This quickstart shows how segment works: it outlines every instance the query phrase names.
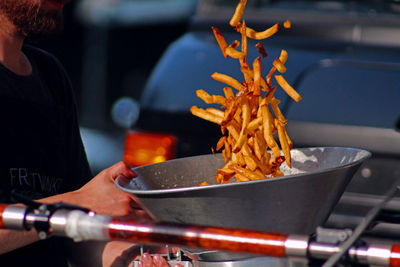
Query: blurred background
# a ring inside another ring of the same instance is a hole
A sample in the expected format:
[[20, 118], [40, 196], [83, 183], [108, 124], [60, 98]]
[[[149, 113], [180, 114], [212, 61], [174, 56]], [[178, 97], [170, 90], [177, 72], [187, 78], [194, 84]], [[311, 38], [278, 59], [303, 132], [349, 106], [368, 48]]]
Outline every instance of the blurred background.
[[[143, 165], [173, 158], [209, 153], [220, 136], [219, 128], [190, 115], [189, 109], [191, 105], [205, 106], [195, 95], [196, 88], [220, 95], [222, 86], [209, 77], [215, 71], [238, 77], [240, 73], [237, 63], [223, 57], [211, 32], [211, 26], [219, 27], [229, 42], [239, 38], [228, 23], [238, 2], [233, 0], [74, 0], [65, 7], [65, 29], [62, 34], [32, 40], [35, 44], [56, 55], [64, 65], [70, 75], [78, 99], [81, 129], [91, 167], [95, 173], [123, 158], [125, 141], [128, 130], [132, 141], [129, 145], [133, 158], [133, 165]], [[268, 65], [285, 48], [289, 54], [285, 78], [303, 95], [303, 101], [295, 105], [283, 93], [278, 93], [282, 110], [289, 121], [288, 130], [296, 146], [351, 146], [371, 150], [375, 156], [360, 172], [360, 179], [355, 187], [360, 188], [367, 180], [380, 185], [382, 193], [387, 186], [382, 183], [382, 175], [391, 182], [400, 172], [400, 142], [398, 130], [400, 126], [400, 0], [334, 1], [311, 0], [295, 1], [273, 0], [248, 0], [244, 18], [249, 26], [259, 31], [263, 30], [275, 23], [291, 19], [292, 29], [282, 31], [263, 42], [269, 55], [266, 61]], [[249, 61], [257, 55], [256, 49], [250, 48]], [[377, 189], [364, 187], [365, 192]]]
[[[129, 96], [136, 100], [140, 99], [141, 92], [149, 75], [157, 61], [170, 43], [186, 32], [190, 18], [194, 13], [197, 0], [98, 0], [94, 1], [72, 0], [65, 8], [65, 29], [61, 34], [48, 36], [32, 41], [37, 45], [55, 54], [64, 65], [70, 76], [76, 90], [78, 98], [82, 125], [90, 127], [100, 128], [115, 127], [111, 122], [110, 111], [113, 103], [120, 97], [124, 95]], [[101, 113], [93, 114], [85, 114], [92, 112], [92, 108]]]
[[112, 115], [113, 106], [121, 98], [135, 101], [139, 101], [146, 82], [153, 68], [170, 43], [177, 39], [187, 31], [190, 19], [193, 15], [197, 4], [197, 0], [99, 0], [93, 1], [73, 0], [64, 8], [65, 26], [63, 33], [48, 36], [38, 37], [28, 41], [54, 54], [63, 64], [71, 78], [77, 97], [82, 135], [93, 172], [96, 173], [116, 162], [122, 160], [125, 134], [127, 127], [133, 123], [116, 123]]

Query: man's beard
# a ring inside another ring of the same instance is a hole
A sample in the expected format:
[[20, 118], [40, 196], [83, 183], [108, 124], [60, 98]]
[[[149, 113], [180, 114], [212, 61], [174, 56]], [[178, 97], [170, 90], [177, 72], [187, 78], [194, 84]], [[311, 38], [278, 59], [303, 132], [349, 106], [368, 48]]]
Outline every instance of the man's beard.
[[0, 0], [0, 13], [4, 14], [8, 20], [12, 23], [17, 27], [19, 33], [24, 36], [28, 36], [34, 34], [42, 34], [55, 33], [61, 31], [63, 27], [63, 15], [61, 10], [56, 10], [49, 12], [44, 12], [41, 8], [41, 1], [35, 0]]

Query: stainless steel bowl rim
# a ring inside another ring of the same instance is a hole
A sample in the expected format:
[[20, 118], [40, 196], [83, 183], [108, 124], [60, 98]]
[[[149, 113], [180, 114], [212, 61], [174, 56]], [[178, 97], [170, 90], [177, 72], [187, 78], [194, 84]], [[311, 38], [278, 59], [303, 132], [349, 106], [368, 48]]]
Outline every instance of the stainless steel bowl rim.
[[[287, 179], [292, 179], [296, 177], [304, 176], [306, 173], [300, 173], [298, 174], [292, 174], [279, 177], [257, 180], [242, 182], [238, 182], [219, 184], [199, 186], [184, 187], [178, 188], [157, 189], [147, 190], [141, 190], [139, 189], [135, 190], [129, 189], [121, 185], [121, 181], [118, 177], [115, 181], [115, 185], [121, 190], [130, 193], [143, 195], [164, 194], [191, 191], [205, 190], [213, 188], [221, 188], [235, 186], [243, 186], [249, 184], [264, 183], [269, 182], [267, 183], [275, 182]], [[371, 153], [365, 150], [357, 148], [345, 147], [311, 147], [308, 149], [336, 149], [351, 150], [361, 152], [365, 154], [364, 156], [350, 163], [345, 164], [335, 167], [327, 168], [322, 170], [307, 172], [306, 174], [308, 175], [326, 173], [333, 171], [340, 168], [344, 168], [356, 165], [368, 158], [371, 157]], [[170, 161], [176, 161], [183, 160], [189, 158], [178, 158]], [[146, 165], [146, 167], [157, 164], [163, 164], [161, 163], [154, 163], [156, 164]], [[137, 168], [133, 168], [134, 171]]]

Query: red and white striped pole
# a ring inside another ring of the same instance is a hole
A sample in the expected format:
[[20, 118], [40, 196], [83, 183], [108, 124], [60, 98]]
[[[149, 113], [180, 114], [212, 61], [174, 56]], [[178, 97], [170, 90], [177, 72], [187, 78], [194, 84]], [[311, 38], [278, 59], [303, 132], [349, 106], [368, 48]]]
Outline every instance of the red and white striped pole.
[[[88, 213], [78, 210], [58, 210], [53, 213], [48, 221], [52, 234], [71, 238], [76, 241], [89, 240], [122, 240], [145, 244], [167, 244], [181, 246], [246, 253], [275, 257], [308, 257], [314, 259], [325, 259], [338, 252], [340, 246], [310, 241], [308, 236], [293, 235], [237, 229], [228, 229], [216, 227], [189, 225], [171, 224], [121, 220], [107, 216]], [[400, 265], [400, 244], [383, 243], [385, 244], [370, 244], [363, 247], [353, 247], [349, 249], [347, 255], [351, 261], [364, 264], [395, 267]], [[39, 217], [33, 212], [28, 212], [24, 206], [0, 204], [0, 229], [9, 229], [26, 230], [36, 225], [37, 220], [43, 220], [43, 214]]]

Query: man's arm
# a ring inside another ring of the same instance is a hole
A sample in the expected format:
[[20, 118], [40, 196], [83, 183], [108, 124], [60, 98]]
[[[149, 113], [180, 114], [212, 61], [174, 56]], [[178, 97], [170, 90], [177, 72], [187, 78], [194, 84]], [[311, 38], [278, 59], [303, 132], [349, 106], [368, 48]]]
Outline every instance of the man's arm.
[[24, 246], [30, 244], [39, 240], [39, 238], [36, 231], [34, 230], [27, 231], [23, 232], [24, 231], [8, 230], [2, 230], [4, 229], [0, 230], [0, 254], [3, 254]]
[[[133, 196], [118, 189], [114, 184], [114, 180], [121, 174], [128, 178], [135, 178], [135, 173], [127, 166], [123, 162], [119, 162], [111, 167], [104, 170], [78, 190], [45, 198], [37, 201], [43, 203], [53, 203], [62, 202], [76, 205], [84, 207], [94, 211], [100, 214], [106, 214], [112, 216], [143, 216], [144, 212], [136, 209], [135, 200]], [[24, 246], [39, 240], [36, 231], [32, 230], [28, 232], [22, 232], [11, 230], [0, 230], [0, 254], [5, 253]]]
[[102, 171], [96, 176], [82, 187], [80, 189], [66, 193], [52, 196], [38, 201], [44, 203], [50, 203], [63, 202], [76, 205], [87, 208], [94, 211], [99, 214], [106, 214], [112, 216], [119, 216], [123, 217], [133, 215], [135, 211], [132, 207], [136, 207], [134, 196], [133, 196], [118, 189], [114, 183], [116, 178], [121, 174], [129, 179], [137, 176], [124, 162], [119, 162], [111, 167]]

